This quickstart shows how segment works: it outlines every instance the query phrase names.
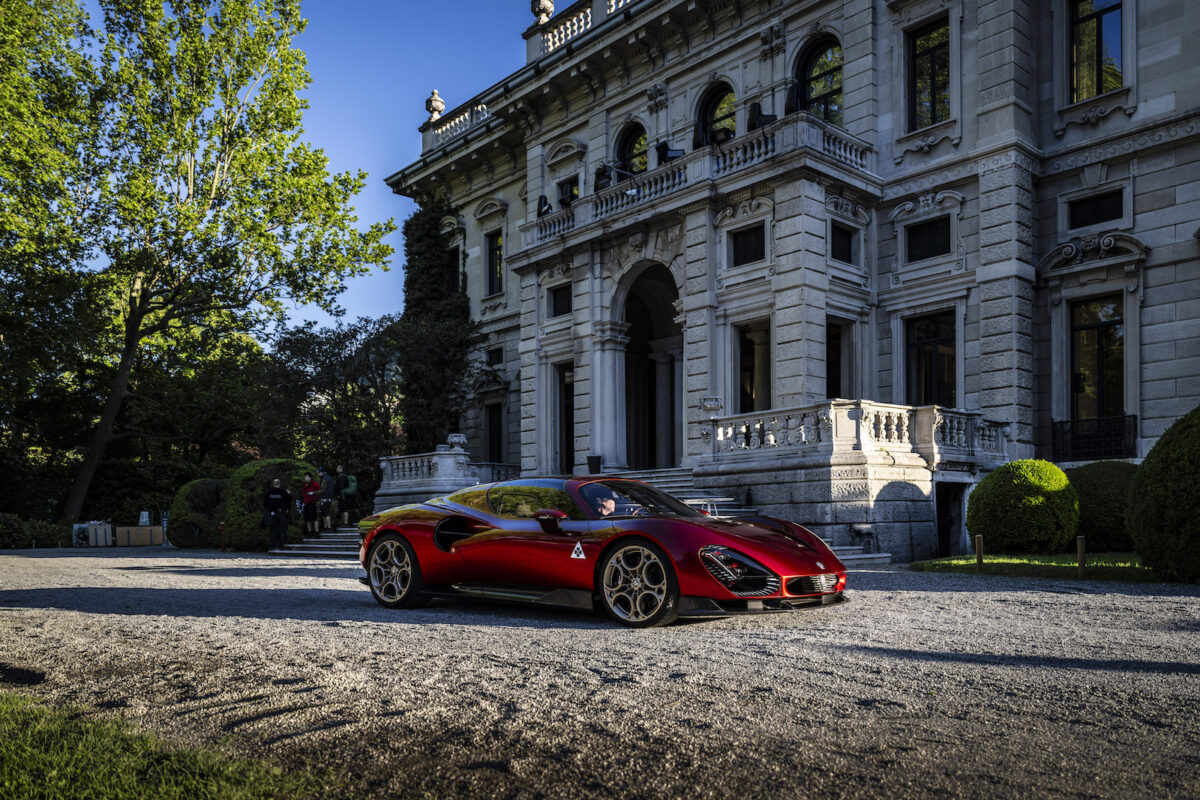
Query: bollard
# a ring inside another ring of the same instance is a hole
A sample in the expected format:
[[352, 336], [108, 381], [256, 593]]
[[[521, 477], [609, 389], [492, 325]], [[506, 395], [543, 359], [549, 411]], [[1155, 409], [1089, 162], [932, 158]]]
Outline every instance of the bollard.
[[977, 567], [981, 572], [983, 568], [983, 551], [982, 547], [983, 535], [975, 535], [975, 546]]
[[1086, 552], [1085, 537], [1081, 535], [1077, 537], [1078, 576], [1081, 578], [1085, 577], [1086, 565]]

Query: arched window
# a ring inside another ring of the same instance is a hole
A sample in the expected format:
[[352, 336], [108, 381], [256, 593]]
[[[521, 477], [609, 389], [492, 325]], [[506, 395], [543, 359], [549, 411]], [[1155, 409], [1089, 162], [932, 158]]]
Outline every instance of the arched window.
[[697, 130], [697, 145], [701, 146], [728, 140], [736, 136], [736, 123], [735, 94], [727, 84], [721, 84], [710, 91], [701, 107]]
[[[647, 135], [645, 129], [640, 125], [635, 123], [628, 126], [619, 138], [616, 153], [617, 167], [627, 173], [637, 174], [645, 171], [648, 167], [647, 142]], [[618, 180], [626, 176], [618, 175]]]
[[843, 125], [843, 93], [842, 74], [843, 56], [841, 47], [835, 39], [823, 39], [810, 47], [805, 57], [801, 60], [798, 80], [801, 102], [799, 107], [837, 126]]

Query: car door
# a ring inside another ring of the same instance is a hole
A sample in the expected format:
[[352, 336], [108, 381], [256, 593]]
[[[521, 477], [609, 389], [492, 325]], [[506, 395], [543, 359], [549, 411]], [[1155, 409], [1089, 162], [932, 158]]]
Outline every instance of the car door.
[[[494, 530], [472, 537], [457, 544], [454, 548], [462, 557], [473, 580], [483, 583], [530, 586], [569, 587], [579, 583], [578, 572], [584, 558], [581, 541], [588, 539], [589, 524], [567, 492], [549, 487], [506, 486], [493, 489], [488, 499], [501, 525]], [[560, 522], [560, 532], [546, 532], [533, 516], [536, 511], [547, 508], [565, 512], [569, 516]]]

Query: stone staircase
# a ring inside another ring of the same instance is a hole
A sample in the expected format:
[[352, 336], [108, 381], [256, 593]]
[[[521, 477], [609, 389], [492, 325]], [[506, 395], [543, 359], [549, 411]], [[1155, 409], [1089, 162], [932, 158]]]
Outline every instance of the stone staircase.
[[[741, 505], [733, 497], [723, 496], [695, 488], [690, 468], [670, 468], [665, 469], [622, 472], [618, 476], [646, 482], [682, 500], [689, 505], [703, 510], [714, 516], [727, 517], [754, 516], [762, 514], [757, 508]], [[847, 567], [860, 567], [891, 564], [891, 553], [868, 553], [863, 546], [834, 546], [829, 540], [825, 540]]]
[[360, 541], [359, 535], [356, 527], [349, 526], [330, 531], [322, 532], [318, 538], [307, 538], [297, 544], [290, 543], [281, 549], [275, 549], [268, 551], [272, 555], [315, 558], [350, 558], [357, 559]]

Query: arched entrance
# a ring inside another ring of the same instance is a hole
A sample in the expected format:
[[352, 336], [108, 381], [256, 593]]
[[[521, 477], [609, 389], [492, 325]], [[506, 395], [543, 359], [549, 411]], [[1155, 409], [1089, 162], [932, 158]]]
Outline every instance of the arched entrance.
[[679, 296], [673, 277], [666, 267], [656, 264], [644, 268], [628, 289], [620, 319], [627, 325], [628, 343], [625, 350], [625, 391], [626, 455], [630, 469], [654, 469], [678, 466], [681, 460], [683, 440], [682, 417], [682, 328], [676, 320], [676, 304]]

